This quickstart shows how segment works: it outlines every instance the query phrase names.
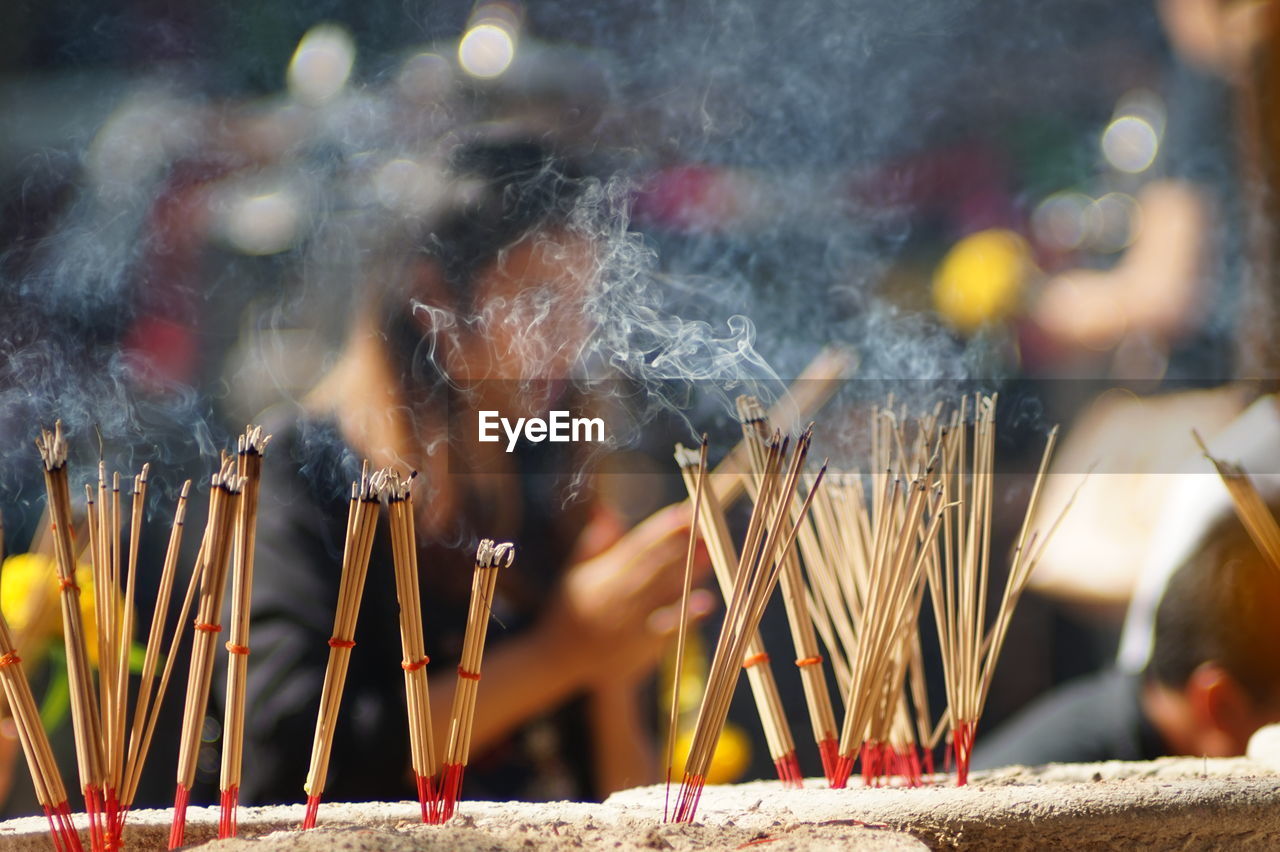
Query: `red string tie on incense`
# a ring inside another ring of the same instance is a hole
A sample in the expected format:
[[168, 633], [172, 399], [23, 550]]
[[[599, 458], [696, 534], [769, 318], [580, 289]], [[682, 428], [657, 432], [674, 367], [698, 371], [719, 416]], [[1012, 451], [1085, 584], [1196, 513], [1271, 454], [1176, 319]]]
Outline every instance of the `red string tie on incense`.
[[20, 663], [22, 660], [15, 651], [10, 651], [1, 656], [0, 657], [0, 668], [6, 667], [15, 664]]
[[335, 636], [330, 638], [328, 641], [328, 646], [336, 648], [354, 648], [357, 643], [353, 640], [347, 640]]
[[220, 633], [222, 629], [221, 624], [213, 624], [201, 622], [197, 620], [194, 624], [196, 630], [209, 633]]
[[811, 666], [820, 665], [824, 659], [821, 655], [816, 655], [796, 660], [795, 665], [801, 668]]
[[425, 656], [415, 662], [410, 662], [406, 660], [401, 662], [402, 669], [408, 672], [416, 671], [426, 666], [430, 660], [429, 656]]
[[459, 677], [470, 680], [479, 681], [482, 675], [478, 672], [474, 672], [467, 670], [461, 665], [457, 669]]
[[245, 655], [249, 655], [250, 649], [248, 646], [235, 644], [229, 641], [225, 643], [225, 647], [228, 652], [232, 654]]
[[751, 656], [745, 659], [742, 664], [743, 669], [747, 669], [757, 665], [769, 662], [771, 657], [766, 653], [762, 652]]
[[58, 579], [58, 584], [60, 591], [73, 590], [78, 593], [80, 590], [78, 585], [72, 577], [67, 577]]

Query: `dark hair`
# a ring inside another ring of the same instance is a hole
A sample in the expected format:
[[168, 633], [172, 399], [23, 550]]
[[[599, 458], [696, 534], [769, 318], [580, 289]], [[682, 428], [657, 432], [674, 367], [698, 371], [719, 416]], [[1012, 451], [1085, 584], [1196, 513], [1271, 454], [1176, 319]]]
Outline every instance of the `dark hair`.
[[1256, 702], [1271, 703], [1280, 691], [1280, 571], [1266, 561], [1234, 514], [1218, 524], [1206, 535], [1200, 548], [1172, 575], [1156, 613], [1154, 651], [1146, 675], [1162, 685], [1180, 689], [1199, 665], [1212, 660], [1225, 668]]
[[[583, 160], [562, 154], [543, 142], [529, 139], [473, 141], [459, 145], [448, 158], [447, 179], [454, 188], [448, 203], [418, 229], [411, 250], [427, 257], [438, 271], [457, 311], [464, 316], [476, 308], [474, 279], [506, 250], [540, 230], [567, 225], [591, 176]], [[384, 288], [379, 312], [393, 349], [409, 368], [404, 375], [422, 390], [434, 385], [432, 365], [422, 363], [423, 332], [414, 319], [410, 302], [400, 287]]]
[[438, 263], [445, 281], [456, 298], [466, 301], [473, 277], [504, 250], [539, 228], [566, 223], [583, 186], [583, 170], [578, 164], [531, 140], [505, 143], [490, 142], [466, 145], [453, 152], [449, 168], [452, 178], [457, 182], [475, 181], [475, 192], [433, 223], [420, 248]]

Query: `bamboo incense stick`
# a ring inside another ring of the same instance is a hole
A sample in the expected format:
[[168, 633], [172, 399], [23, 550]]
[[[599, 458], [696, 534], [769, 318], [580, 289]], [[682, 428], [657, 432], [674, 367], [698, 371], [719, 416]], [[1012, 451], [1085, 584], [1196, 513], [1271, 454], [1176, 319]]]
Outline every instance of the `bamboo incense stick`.
[[1280, 526], [1251, 479], [1240, 465], [1221, 460], [1213, 456], [1199, 434], [1193, 430], [1193, 437], [1205, 456], [1214, 466], [1230, 496], [1237, 516], [1253, 541], [1273, 569], [1280, 570]]
[[236, 460], [224, 457], [220, 470], [212, 477], [208, 517], [199, 557], [200, 591], [196, 615], [181, 736], [173, 821], [168, 847], [174, 849], [184, 844], [186, 812], [191, 787], [195, 780], [201, 732], [207, 708], [216, 653], [215, 638], [221, 631], [220, 619], [226, 587], [226, 577], [234, 530], [244, 480], [236, 471]]
[[250, 621], [259, 492], [264, 452], [272, 436], [263, 434], [261, 426], [249, 426], [237, 441], [237, 474], [244, 482], [235, 521], [232, 557], [232, 602], [229, 637], [225, 645], [228, 655], [228, 663], [223, 725], [223, 742], [220, 781], [220, 807], [219, 838], [235, 837], [237, 830], [238, 794], [241, 780], [245, 721]]
[[689, 617], [689, 603], [692, 587], [692, 577], [707, 470], [708, 441], [705, 432], [700, 443], [699, 454], [692, 508], [692, 516], [684, 570], [671, 694], [671, 704], [666, 734], [665, 759], [666, 766], [664, 804], [664, 822], [669, 819], [670, 788], [674, 767], [674, 750], [677, 733], [684, 660]]
[[[814, 624], [810, 614], [800, 563], [796, 552], [793, 548], [779, 555], [784, 562], [780, 583], [795, 653], [795, 663], [800, 673], [812, 730], [828, 783], [834, 779], [838, 743], [834, 712], [831, 702]], [[765, 463], [765, 445], [769, 432], [769, 423], [764, 408], [755, 397], [741, 396], [736, 401], [745, 441], [751, 449], [756, 476], [755, 492], [758, 496]], [[797, 525], [800, 532], [807, 533], [811, 530], [808, 518], [800, 513], [798, 501], [792, 500], [788, 510], [789, 523]]]
[[[1044, 537], [1031, 532], [1031, 526], [1056, 439], [1056, 428], [1049, 433], [1032, 489], [1007, 578], [993, 623], [987, 626], [986, 601], [989, 578], [990, 528], [993, 496], [996, 396], [975, 396], [972, 424], [966, 422], [967, 399], [962, 401], [942, 439], [941, 500], [957, 502], [956, 522], [944, 525], [941, 558], [929, 561], [931, 595], [938, 628], [948, 703], [947, 716], [959, 785], [966, 784], [975, 734], [998, 659], [1016, 605], [1043, 550], [1041, 545], [1051, 536], [1076, 497], [1070, 498]], [[968, 435], [972, 433], [972, 458], [970, 464]]]
[[[708, 768], [726, 718], [737, 678], [737, 669], [749, 637], [755, 633], [769, 597], [777, 583], [784, 563], [778, 556], [794, 544], [798, 525], [792, 525], [787, 536], [777, 534], [784, 526], [790, 503], [800, 480], [801, 469], [811, 441], [811, 430], [807, 430], [797, 441], [785, 473], [781, 471], [787, 455], [787, 442], [776, 436], [770, 443], [759, 494], [746, 533], [734, 585], [712, 660], [711, 671], [695, 727], [673, 820], [687, 823], [694, 818]], [[802, 514], [808, 511], [825, 469], [825, 464], [803, 504]]]
[[53, 433], [43, 429], [36, 443], [43, 463], [55, 557], [57, 565], [64, 639], [67, 660], [73, 733], [76, 741], [77, 764], [88, 815], [91, 847], [96, 852], [104, 846], [103, 800], [104, 765], [98, 703], [90, 671], [84, 626], [79, 603], [74, 547], [71, 539], [72, 521], [67, 469], [67, 447], [60, 421], [56, 421]]
[[[858, 363], [857, 355], [848, 349], [837, 346], [828, 346], [821, 350], [796, 378], [785, 393], [768, 411], [768, 419], [778, 427], [789, 430], [797, 429], [816, 415], [836, 393], [845, 379], [853, 373]], [[726, 511], [744, 493], [751, 468], [750, 449], [740, 442], [711, 472], [710, 490]]]
[[[164, 673], [154, 694], [155, 671], [160, 649], [165, 619], [171, 598], [184, 525], [191, 482], [187, 480], [183, 485], [178, 498], [146, 645], [129, 741], [128, 753], [120, 796], [121, 809], [126, 813], [133, 802], [141, 772], [149, 747], [160, 705], [165, 694], [181, 634], [194, 593], [198, 572], [193, 571], [192, 580], [177, 623], [173, 644], [166, 659]], [[125, 820], [122, 815], [121, 830]]]
[[902, 624], [912, 619], [910, 608], [919, 598], [914, 594], [923, 570], [925, 543], [936, 531], [940, 513], [927, 520], [930, 491], [927, 475], [905, 482], [896, 476], [885, 482], [876, 527], [866, 600], [858, 628], [858, 645], [851, 657], [852, 678], [846, 700], [839, 749], [839, 763], [833, 787], [844, 787], [858, 753], [867, 753], [864, 744], [878, 749], [883, 743], [884, 700], [900, 693], [902, 668], [896, 664], [902, 657]]
[[[125, 807], [131, 806], [142, 775], [142, 766], [151, 747], [151, 741], [160, 718], [160, 708], [178, 659], [178, 650], [192, 605], [196, 599], [196, 591], [204, 577], [206, 537], [201, 543], [201, 550], [192, 569], [173, 634], [169, 641], [169, 649], [153, 698], [149, 687], [138, 692], [138, 709], [129, 746], [129, 767], [123, 800]], [[147, 654], [151, 659], [150, 665], [143, 661], [142, 676], [145, 686], [150, 687], [150, 673], [154, 672], [164, 624], [164, 615], [173, 586], [173, 575], [178, 562], [178, 556], [187, 509], [187, 498], [192, 480], [187, 480], [183, 485], [169, 538], [169, 548], [165, 552], [164, 576], [161, 580], [161, 592], [156, 601], [156, 613], [152, 613], [151, 631], [147, 638]], [[145, 726], [137, 727], [145, 715]]]
[[366, 460], [359, 482], [353, 482], [337, 604], [332, 635], [328, 642], [330, 648], [318, 714], [308, 775], [304, 789], [307, 794], [307, 806], [302, 829], [314, 828], [323, 791], [351, 652], [355, 645], [354, 636], [369, 563], [378, 514], [377, 486], [380, 480], [370, 476]]
[[[58, 852], [82, 852], [79, 835], [72, 821], [67, 795], [53, 752], [40, 718], [39, 711], [8, 623], [0, 612], [0, 684], [11, 712], [38, 801], [46, 815], [54, 848]], [[3, 560], [3, 527], [0, 525], [0, 560]]]
[[[782, 708], [781, 698], [771, 666], [770, 657], [758, 632], [753, 632], [748, 638], [741, 664], [746, 673], [765, 737], [767, 747], [779, 778], [787, 787], [798, 786], [801, 778], [794, 741]], [[739, 556], [732, 541], [727, 520], [714, 488], [708, 487], [703, 495], [700, 516], [703, 540], [706, 544], [718, 585], [726, 604], [732, 599]], [[675, 457], [691, 500], [695, 497], [699, 454], [676, 444]]]
[[496, 543], [489, 539], [482, 539], [477, 549], [471, 596], [456, 689], [451, 710], [449, 736], [442, 768], [438, 821], [443, 823], [452, 817], [459, 796], [464, 773], [469, 757], [474, 716], [481, 672], [481, 665], [499, 569], [511, 567], [516, 552], [512, 543]]
[[431, 719], [427, 669], [429, 658], [425, 651], [420, 595], [414, 510], [411, 485], [416, 473], [404, 478], [393, 470], [388, 470], [380, 493], [387, 507], [391, 536], [403, 656], [401, 667], [404, 672], [412, 765], [424, 824], [439, 820], [438, 801], [434, 778], [438, 769]]

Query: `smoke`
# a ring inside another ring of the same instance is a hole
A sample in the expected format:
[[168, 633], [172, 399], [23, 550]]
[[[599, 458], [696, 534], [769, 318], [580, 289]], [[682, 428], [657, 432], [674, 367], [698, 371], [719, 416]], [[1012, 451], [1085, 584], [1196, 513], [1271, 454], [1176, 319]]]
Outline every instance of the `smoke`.
[[[933, 186], [913, 157], [984, 133], [1018, 110], [1089, 117], [1107, 100], [1114, 61], [1081, 71], [1081, 49], [1109, 58], [1108, 43], [1149, 39], [1149, 25], [1109, 4], [870, 2], [718, 0], [703, 4], [652, 0], [608, 8], [565, 2], [529, 4], [505, 81], [466, 81], [451, 52], [473, 4], [437, 3], [426, 16], [406, 7], [328, 4], [323, 17], [343, 25], [288, 59], [318, 15], [264, 16], [254, 54], [232, 12], [209, 11], [197, 39], [169, 38], [184, 85], [138, 83], [80, 155], [71, 196], [36, 249], [6, 263], [3, 386], [0, 403], [10, 450], [0, 454], [0, 484], [14, 484], [37, 426], [61, 416], [73, 434], [134, 454], [153, 428], [183, 432], [185, 444], [166, 443], [174, 463], [210, 462], [226, 438], [222, 421], [253, 416], [270, 401], [297, 399], [329, 364], [368, 280], [411, 275], [385, 258], [430, 237], [412, 224], [431, 221], [440, 205], [466, 203], [472, 186], [451, 178], [444, 154], [459, 125], [501, 133], [504, 120], [542, 123], [615, 164], [579, 192], [565, 227], [592, 245], [593, 292], [579, 305], [543, 285], [469, 308], [407, 292], [401, 295], [422, 336], [414, 358], [431, 363], [458, 388], [465, 384], [441, 353], [477, 339], [521, 352], [530, 374], [623, 375], [640, 389], [625, 396], [637, 422], [674, 412], [690, 434], [731, 417], [733, 396], [748, 392], [772, 401], [823, 345], [836, 342], [856, 350], [861, 380], [905, 380], [924, 400], [939, 383], [1002, 377], [1001, 341], [958, 338], [927, 318], [919, 300], [897, 298], [892, 282], [912, 263], [959, 234], [952, 188]], [[184, 325], [203, 357], [188, 371], [161, 371], [128, 341], [149, 317]], [[267, 101], [212, 100], [208, 93], [234, 90], [295, 86]], [[1017, 220], [1022, 198], [977, 217], [988, 224]], [[301, 54], [325, 84], [307, 89]], [[572, 249], [548, 241], [546, 250], [576, 263]], [[873, 382], [847, 390], [853, 397], [873, 395]], [[590, 330], [584, 337], [564, 332], [566, 322]]]

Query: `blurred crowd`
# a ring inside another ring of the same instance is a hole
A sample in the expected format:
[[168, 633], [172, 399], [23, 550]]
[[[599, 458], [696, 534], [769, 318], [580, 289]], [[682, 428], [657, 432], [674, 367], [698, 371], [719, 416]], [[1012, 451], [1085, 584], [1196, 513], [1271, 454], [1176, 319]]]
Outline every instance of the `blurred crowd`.
[[[1270, 63], [1280, 35], [1272, 3], [1233, 0], [845, 3], [574, 3], [441, 2], [424, 9], [333, 0], [315, 3], [19, 2], [0, 11], [0, 435], [0, 505], [6, 528], [0, 606], [24, 638], [59, 752], [70, 754], [69, 721], [55, 672], [57, 627], [29, 603], [39, 591], [42, 496], [30, 439], [37, 424], [66, 419], [82, 457], [156, 466], [162, 519], [182, 478], [206, 479], [215, 457], [245, 422], [277, 433], [264, 490], [255, 649], [244, 801], [299, 801], [336, 583], [346, 483], [362, 457], [423, 472], [423, 564], [463, 566], [477, 535], [520, 541], [519, 569], [502, 589], [476, 738], [475, 796], [587, 799], [653, 780], [667, 624], [654, 617], [677, 599], [687, 521], [669, 447], [696, 428], [733, 440], [732, 412], [696, 390], [701, 379], [756, 378], [759, 363], [791, 379], [824, 344], [848, 345], [863, 363], [818, 430], [893, 391], [989, 383], [1015, 400], [1001, 449], [1015, 484], [1051, 422], [1066, 428], [1044, 515], [1080, 495], [1033, 583], [994, 686], [984, 733], [1023, 710], [978, 763], [1238, 752], [1280, 695], [1270, 664], [1247, 652], [1271, 630], [1262, 617], [1245, 639], [1217, 638], [1214, 629], [1275, 592], [1193, 445], [1191, 428], [1257, 476], [1269, 498], [1280, 470], [1280, 418], [1273, 401], [1271, 197], [1278, 147], [1267, 108], [1279, 88]], [[390, 667], [356, 675], [331, 779], [334, 796], [399, 797], [404, 786], [393, 589], [370, 592], [361, 650], [386, 647]], [[535, 412], [549, 400], [595, 406], [620, 422], [644, 423], [609, 457], [504, 457], [440, 449], [479, 408]], [[423, 584], [431, 655], [457, 657], [468, 578]], [[748, 700], [735, 705], [719, 766], [724, 780], [773, 774]], [[0, 727], [0, 793], [10, 814], [33, 810], [10, 730]], [[1010, 546], [1028, 491], [1017, 483], [997, 501], [995, 556]], [[160, 737], [138, 805], [168, 805], [172, 760]], [[655, 379], [687, 382], [695, 392], [664, 408], [642, 398]], [[569, 381], [608, 377], [631, 389], [594, 402]], [[219, 732], [212, 717], [199, 778], [211, 802]], [[1096, 731], [1073, 729], [1082, 707], [1110, 708]], [[785, 643], [788, 626], [775, 606], [762, 629]], [[717, 609], [706, 595], [694, 602], [711, 632]], [[786, 709], [798, 721], [805, 713], [797, 679]]]

